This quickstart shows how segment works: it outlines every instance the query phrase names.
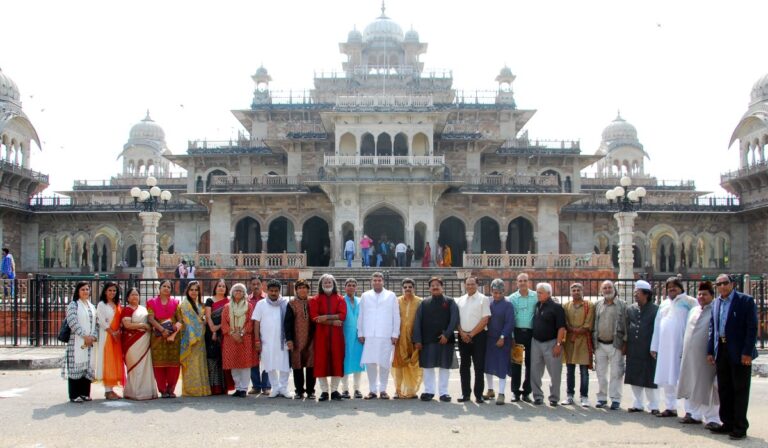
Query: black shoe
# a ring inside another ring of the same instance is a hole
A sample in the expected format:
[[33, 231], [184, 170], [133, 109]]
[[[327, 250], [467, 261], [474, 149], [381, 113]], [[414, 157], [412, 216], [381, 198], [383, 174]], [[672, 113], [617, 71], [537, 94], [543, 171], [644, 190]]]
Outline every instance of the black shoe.
[[304, 394], [302, 393], [296, 393], [293, 397], [293, 399], [298, 400], [302, 400], [304, 398]]
[[550, 399], [549, 404], [552, 407], [556, 407], [558, 406], [558, 402], [555, 400], [551, 400]]
[[353, 396], [356, 399], [362, 399], [363, 397], [362, 393], [358, 390], [355, 390]]
[[483, 397], [477, 397], [475, 401], [476, 401], [477, 404], [484, 404], [486, 402]]
[[447, 394], [439, 396], [439, 401], [442, 402], [450, 402], [452, 401], [452, 397], [448, 394]]
[[318, 400], [320, 402], [328, 401], [329, 399], [329, 394], [326, 392], [322, 392]]
[[611, 403], [610, 410], [619, 410], [620, 408], [620, 402], [616, 401], [615, 401]]
[[419, 398], [420, 398], [421, 401], [432, 401], [433, 397], [434, 399], [434, 394], [424, 393], [422, 393]]
[[463, 396], [459, 398], [458, 397], [457, 402], [462, 403], [472, 400], [468, 397]]
[[732, 432], [730, 433], [729, 434], [729, 439], [734, 440], [741, 440], [746, 438], [747, 437], [746, 433], [740, 433]]
[[543, 399], [538, 398], [533, 401], [533, 404], [539, 406], [539, 405], [543, 405]]
[[721, 426], [718, 423], [712, 422], [708, 423], [703, 428], [711, 431]]
[[523, 401], [527, 403], [532, 403], [532, 398], [531, 400], [530, 395], [526, 394], [527, 395], [523, 395], [522, 400]]
[[724, 426], [725, 425], [718, 425], [717, 427], [713, 428], [710, 429], [711, 432], [717, 434], [729, 434], [733, 432], [732, 428]]
[[316, 395], [314, 393], [310, 393], [307, 395], [307, 399], [310, 400], [314, 400], [316, 399]]
[[341, 395], [338, 391], [335, 391], [331, 393], [330, 398], [335, 401], [340, 401], [342, 400], [342, 396]]
[[351, 399], [351, 397], [349, 391], [343, 391], [341, 395], [342, 399]]
[[598, 400], [595, 406], [595, 408], [600, 409], [605, 408], [607, 405], [607, 401], [603, 400]]
[[509, 401], [514, 402], [518, 402], [522, 399], [521, 398], [519, 394], [514, 394], [511, 400]]

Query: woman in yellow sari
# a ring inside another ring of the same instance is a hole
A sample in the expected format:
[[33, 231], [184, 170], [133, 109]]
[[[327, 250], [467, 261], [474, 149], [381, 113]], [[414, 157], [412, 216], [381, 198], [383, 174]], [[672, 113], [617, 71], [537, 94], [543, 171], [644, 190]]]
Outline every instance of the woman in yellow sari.
[[443, 267], [451, 267], [452, 265], [452, 252], [450, 246], [446, 244], [443, 253]]
[[200, 300], [201, 294], [201, 285], [196, 281], [192, 281], [186, 286], [185, 297], [177, 309], [176, 320], [182, 323], [180, 347], [180, 360], [182, 372], [182, 396], [207, 396], [211, 394], [209, 383], [204, 335], [204, 320], [205, 314], [204, 307]]

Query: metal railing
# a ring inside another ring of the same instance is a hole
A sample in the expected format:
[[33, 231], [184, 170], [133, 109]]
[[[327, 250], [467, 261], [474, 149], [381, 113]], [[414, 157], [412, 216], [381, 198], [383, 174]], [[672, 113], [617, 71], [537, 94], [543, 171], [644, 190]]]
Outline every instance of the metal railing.
[[305, 180], [312, 179], [316, 176], [295, 176], [273, 175], [251, 176], [230, 176], [222, 175], [220, 176], [211, 176], [211, 181], [208, 187], [208, 191], [212, 192], [233, 191], [297, 191], [305, 189], [304, 184]]
[[432, 95], [356, 95], [354, 96], [337, 96], [336, 101], [335, 108], [346, 110], [393, 109], [397, 110], [428, 109], [434, 107]]
[[542, 192], [559, 193], [561, 189], [556, 176], [543, 175], [512, 175], [502, 174], [500, 175], [455, 176], [451, 176], [453, 180], [463, 181], [465, 184], [460, 187], [460, 191], [503, 192]]
[[49, 175], [45, 174], [26, 168], [25, 168], [18, 164], [5, 160], [0, 159], [0, 170], [7, 171], [24, 176], [25, 177], [31, 178], [39, 182], [47, 184], [49, 183]]
[[[77, 190], [119, 189], [126, 188], [130, 188], [134, 186], [146, 187], [146, 182], [147, 176], [120, 175], [109, 179], [95, 180], [74, 180], [72, 189]], [[156, 177], [158, 187], [162, 189], [173, 189], [186, 188], [188, 178], [186, 173], [177, 173], [177, 176], [173, 176]]]
[[[113, 203], [102, 203], [92, 202], [91, 198], [81, 199], [63, 196], [36, 196], [30, 199], [29, 206], [29, 210], [36, 212], [137, 212], [139, 211], [134, 204], [131, 198], [125, 198], [125, 202]], [[202, 212], [208, 210], [200, 204], [176, 200], [160, 205], [160, 211], [198, 211]]]
[[[642, 186], [647, 189], [662, 190], [695, 190], [695, 181], [691, 180], [660, 180], [654, 177], [632, 177], [632, 187]], [[620, 176], [597, 176], [593, 177], [585, 176], [581, 176], [581, 183], [582, 189], [593, 189], [597, 188], [604, 189], [608, 189], [613, 188], [620, 183]]]
[[530, 138], [515, 138], [506, 140], [496, 152], [500, 154], [552, 154], [556, 155], [567, 154], [580, 154], [580, 140], [576, 139], [570, 140], [528, 139]]
[[[742, 210], [742, 206], [737, 197], [725, 197], [721, 198], [713, 197], [694, 198], [691, 202], [685, 203], [666, 203], [664, 204], [644, 202], [639, 212], [716, 212], [720, 213], [727, 212], [734, 212]], [[607, 212], [616, 212], [616, 204], [609, 204], [607, 200], [603, 199], [596, 199], [567, 205], [563, 207], [563, 211], [577, 212], [582, 211]]]
[[260, 253], [212, 254], [189, 253], [161, 254], [159, 258], [159, 267], [166, 269], [173, 269], [183, 260], [194, 263], [199, 268], [303, 268], [307, 266], [307, 258], [305, 253], [269, 253], [264, 252]]
[[597, 254], [593, 253], [577, 254], [511, 254], [507, 253], [501, 254], [489, 254], [484, 252], [480, 254], [473, 254], [463, 253], [463, 268], [503, 268], [526, 269], [547, 269], [551, 268], [570, 269], [613, 269], [611, 254]]
[[[63, 346], [56, 338], [65, 315], [66, 307], [70, 303], [76, 281], [88, 281], [91, 285], [91, 299], [95, 306], [106, 280], [116, 281], [122, 291], [120, 300], [125, 301], [125, 292], [130, 286], [139, 288], [142, 302], [146, 302], [156, 290], [158, 279], [140, 279], [134, 276], [122, 278], [83, 276], [55, 277], [39, 274], [29, 278], [3, 281], [0, 298], [0, 346]], [[570, 277], [558, 278], [538, 277], [535, 271], [529, 271], [532, 287], [539, 282], [551, 283], [554, 301], [565, 303], [570, 301], [570, 284], [582, 283], [584, 298], [594, 303], [600, 299], [602, 279]], [[757, 277], [749, 280], [744, 276], [737, 281], [737, 290], [748, 292], [754, 297], [758, 313], [758, 347], [765, 348], [768, 337], [768, 306], [765, 301], [768, 290], [768, 279]], [[455, 278], [443, 278], [445, 294], [450, 297], [457, 297], [464, 293], [464, 280]], [[400, 295], [402, 278], [406, 275], [384, 270], [385, 287]], [[415, 294], [422, 297], [429, 297], [429, 278], [409, 275], [415, 282]], [[282, 281], [282, 295], [293, 296], [295, 279], [283, 277], [279, 271], [273, 274]], [[212, 295], [217, 278], [197, 278], [201, 284], [204, 299]], [[651, 281], [654, 302], [661, 303], [665, 293], [663, 281]], [[633, 300], [629, 291], [620, 285], [633, 285], [634, 279], [618, 282], [619, 298], [631, 303]], [[173, 283], [172, 294], [180, 299], [187, 279], [170, 279]], [[685, 291], [692, 295], [697, 289], [698, 279], [682, 279]], [[491, 277], [480, 277], [478, 281], [480, 291], [489, 296]], [[367, 277], [358, 279], [357, 295], [371, 288], [371, 279]], [[318, 291], [317, 279], [322, 272], [317, 272], [309, 279], [311, 295], [316, 295]], [[238, 282], [247, 283], [251, 274], [245, 274], [239, 277], [224, 277], [228, 285]], [[515, 278], [502, 278], [506, 285], [505, 296], [516, 290]]]
[[733, 180], [737, 178], [751, 175], [766, 172], [768, 172], [768, 161], [763, 161], [758, 163], [746, 166], [737, 170], [731, 171], [721, 174], [721, 183], [724, 183]]
[[437, 166], [441, 166], [445, 164], [445, 156], [441, 155], [423, 156], [378, 156], [348, 155], [330, 156], [326, 155], [324, 158], [324, 165], [329, 167], [358, 166], [395, 166], [414, 167], [423, 166], [428, 167]]

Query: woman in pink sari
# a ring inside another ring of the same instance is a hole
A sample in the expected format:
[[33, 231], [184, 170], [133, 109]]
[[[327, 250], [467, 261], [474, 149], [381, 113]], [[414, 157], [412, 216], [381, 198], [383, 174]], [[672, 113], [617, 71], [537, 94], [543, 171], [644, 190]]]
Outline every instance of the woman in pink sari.
[[430, 266], [431, 258], [431, 248], [429, 242], [426, 242], [422, 258], [421, 265], [423, 267], [428, 267]]
[[140, 305], [140, 296], [138, 291], [135, 287], [129, 289], [127, 293], [127, 305], [121, 310], [122, 331], [121, 335], [122, 339], [121, 344], [127, 373], [123, 396], [128, 399], [139, 400], [145, 400], [157, 398], [156, 385], [153, 373], [153, 368], [150, 350], [150, 342], [148, 316], [148, 312], [146, 308]]
[[180, 372], [180, 337], [176, 337], [183, 326], [177, 319], [176, 312], [180, 302], [171, 296], [172, 284], [171, 280], [163, 280], [160, 284], [158, 296], [147, 301], [147, 307], [149, 315], [149, 322], [153, 329], [151, 336], [151, 348], [155, 380], [162, 398], [176, 398], [175, 391]]

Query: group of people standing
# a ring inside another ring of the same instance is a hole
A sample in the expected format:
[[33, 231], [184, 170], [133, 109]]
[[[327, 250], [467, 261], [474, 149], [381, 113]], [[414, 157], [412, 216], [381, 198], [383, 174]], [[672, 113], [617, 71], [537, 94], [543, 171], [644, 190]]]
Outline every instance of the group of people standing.
[[[658, 306], [653, 302], [651, 285], [642, 279], [634, 284], [633, 301], [619, 297], [612, 281], [601, 284], [601, 299], [594, 304], [584, 298], [582, 284], [570, 285], [570, 300], [562, 305], [553, 299], [552, 285], [540, 282], [533, 290], [527, 274], [517, 276], [517, 291], [506, 298], [504, 280], [496, 279], [490, 283], [491, 298], [479, 292], [477, 277], [465, 279], [465, 294], [455, 299], [443, 295], [443, 279], [432, 277], [427, 298], [415, 296], [415, 281], [404, 278], [400, 297], [385, 288], [383, 275], [376, 271], [371, 278], [372, 288], [358, 296], [356, 279], [347, 278], [341, 292], [333, 275], [322, 275], [316, 295], [310, 298], [310, 285], [302, 279], [295, 283], [293, 298], [282, 297], [283, 284], [269, 279], [264, 293], [260, 277], [251, 278], [249, 296], [243, 283], [216, 282], [210, 298], [203, 302], [200, 282], [188, 282], [181, 302], [171, 296], [172, 281], [162, 281], [158, 295], [140, 306], [139, 291], [131, 287], [122, 306], [118, 284], [106, 282], [97, 307], [92, 307], [88, 282], [78, 282], [65, 319], [73, 334], [67, 346], [65, 366], [71, 402], [90, 401], [90, 382], [103, 381], [106, 400], [120, 399], [114, 387], [123, 386], [125, 399], [173, 398], [180, 373], [183, 396], [207, 396], [235, 391], [232, 396], [242, 398], [249, 394], [323, 401], [355, 398], [453, 401], [448, 390], [451, 369], [460, 368], [461, 394], [458, 401], [505, 403], [506, 377], [511, 377], [511, 400], [543, 405], [542, 377], [546, 369], [551, 380], [548, 401], [551, 406], [576, 404], [576, 366], [579, 372], [579, 405], [589, 407], [589, 369], [596, 368], [598, 380], [597, 408], [620, 409], [622, 382], [631, 386], [635, 398], [629, 413], [648, 411], [659, 417], [677, 416], [678, 399], [685, 399], [683, 424], [704, 424], [707, 429], [739, 439], [746, 436], [751, 362], [756, 356], [757, 319], [754, 299], [736, 291], [728, 275], [718, 276], [716, 283], [700, 282], [696, 299], [686, 295], [680, 280], [673, 276], [665, 283], [666, 297]], [[560, 402], [562, 366], [566, 365], [566, 398]], [[370, 390], [363, 396], [359, 382], [366, 371]], [[396, 382], [392, 398], [387, 391], [390, 373]], [[665, 409], [660, 411], [657, 389], [662, 389]], [[295, 394], [288, 394], [288, 380], [292, 372]], [[457, 335], [460, 363], [455, 349]]]
[[[401, 241], [396, 244], [390, 241], [383, 235], [378, 244], [366, 234], [362, 238], [359, 243], [361, 255], [361, 266], [366, 267], [411, 267], [415, 253], [411, 246]], [[448, 244], [438, 244], [434, 259], [434, 267], [452, 267], [453, 263], [452, 250]], [[351, 267], [356, 253], [355, 241], [350, 236], [344, 243], [344, 257], [347, 262], [347, 267]], [[421, 267], [429, 267], [433, 265], [432, 249], [428, 241], [422, 251]]]

